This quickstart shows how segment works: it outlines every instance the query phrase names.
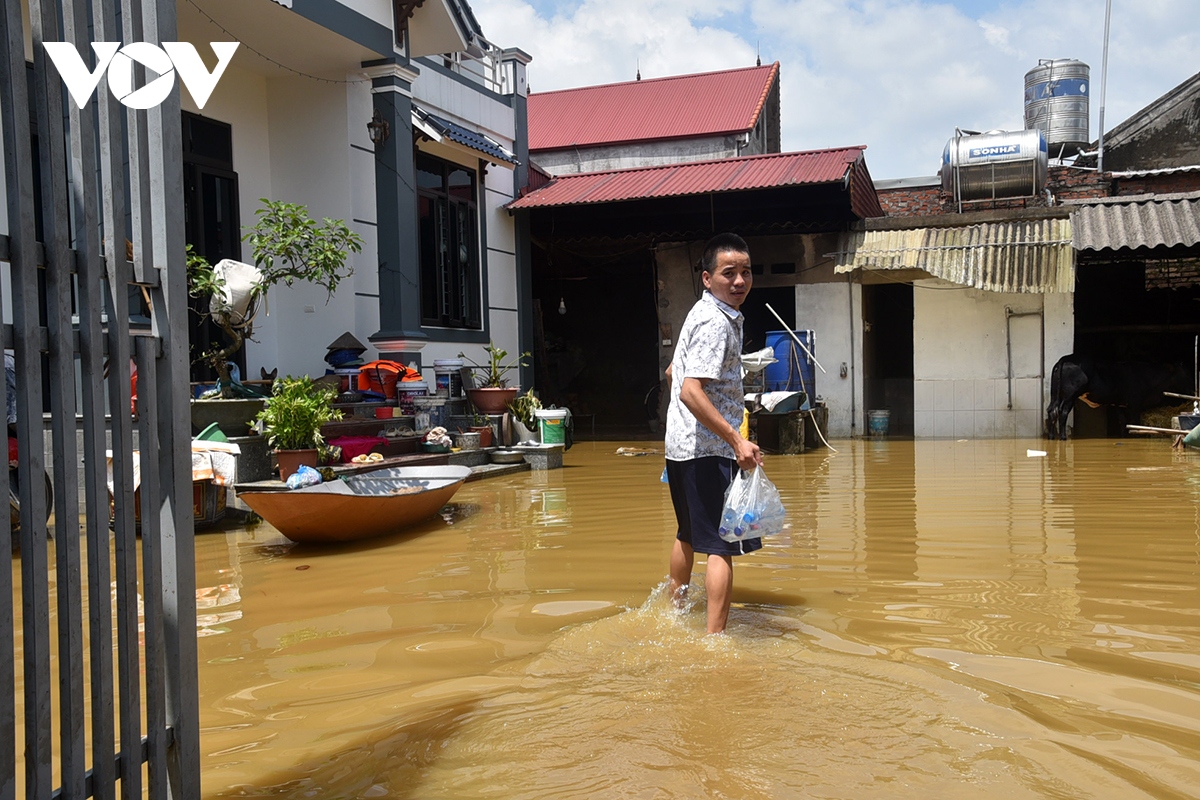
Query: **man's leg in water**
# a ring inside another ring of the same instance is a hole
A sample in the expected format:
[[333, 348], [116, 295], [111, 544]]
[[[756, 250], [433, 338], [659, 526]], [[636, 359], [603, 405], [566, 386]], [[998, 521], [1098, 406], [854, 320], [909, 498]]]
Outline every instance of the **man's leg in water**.
[[722, 633], [726, 626], [731, 600], [733, 580], [733, 566], [732, 557], [727, 555], [711, 554], [707, 558], [705, 578], [705, 587], [707, 599], [707, 633]]
[[670, 596], [679, 606], [686, 596], [691, 577], [694, 560], [694, 552], [691, 546], [676, 538], [670, 560], [670, 580], [669, 584]]

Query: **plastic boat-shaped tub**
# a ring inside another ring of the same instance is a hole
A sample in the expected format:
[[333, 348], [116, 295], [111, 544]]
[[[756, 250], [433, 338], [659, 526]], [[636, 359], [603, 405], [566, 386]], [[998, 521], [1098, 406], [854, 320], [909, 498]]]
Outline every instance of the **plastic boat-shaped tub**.
[[432, 517], [448, 502], [471, 473], [471, 468], [464, 466], [441, 465], [386, 468], [298, 489], [278, 491], [246, 491], [238, 495], [243, 502], [289, 539], [296, 542], [344, 542], [384, 535]]

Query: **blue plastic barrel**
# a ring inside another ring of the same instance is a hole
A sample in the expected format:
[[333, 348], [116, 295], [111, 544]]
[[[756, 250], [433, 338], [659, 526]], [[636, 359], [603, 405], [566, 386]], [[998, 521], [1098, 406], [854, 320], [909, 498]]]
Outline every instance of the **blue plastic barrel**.
[[[765, 391], [806, 391], [810, 398], [816, 397], [815, 382], [815, 366], [813, 361], [796, 343], [787, 331], [767, 331], [766, 336], [766, 343], [774, 352], [776, 363], [768, 365], [765, 370]], [[794, 332], [803, 344], [815, 355], [815, 330], [798, 330]]]

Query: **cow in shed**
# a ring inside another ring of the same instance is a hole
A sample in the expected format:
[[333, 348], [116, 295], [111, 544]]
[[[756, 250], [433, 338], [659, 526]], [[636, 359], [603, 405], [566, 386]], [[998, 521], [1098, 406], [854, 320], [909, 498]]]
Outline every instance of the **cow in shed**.
[[1191, 382], [1181, 365], [1107, 361], [1071, 354], [1061, 358], [1054, 366], [1051, 374], [1050, 401], [1047, 408], [1046, 435], [1052, 439], [1066, 439], [1066, 421], [1077, 397], [1093, 407], [1108, 405], [1125, 407], [1128, 421], [1138, 423], [1143, 410], [1162, 404], [1163, 392], [1187, 388]]

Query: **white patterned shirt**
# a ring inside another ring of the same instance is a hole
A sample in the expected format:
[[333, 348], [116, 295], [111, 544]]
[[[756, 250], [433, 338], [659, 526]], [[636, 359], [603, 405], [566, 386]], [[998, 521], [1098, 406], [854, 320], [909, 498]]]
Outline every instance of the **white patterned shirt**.
[[666, 458], [675, 462], [710, 456], [736, 458], [732, 446], [701, 424], [680, 399], [680, 390], [685, 378], [709, 379], [704, 388], [705, 393], [721, 416], [736, 430], [741, 426], [745, 406], [741, 364], [741, 352], [743, 336], [743, 314], [718, 299], [706, 290], [689, 312], [681, 329], [672, 362], [671, 396], [668, 409], [665, 439]]

